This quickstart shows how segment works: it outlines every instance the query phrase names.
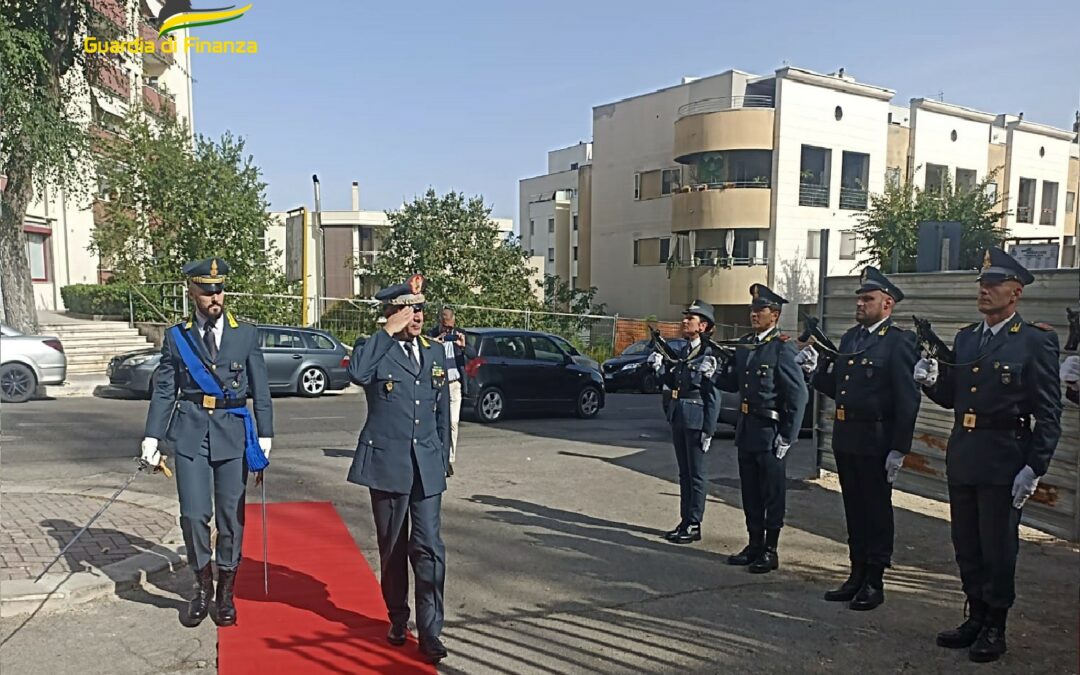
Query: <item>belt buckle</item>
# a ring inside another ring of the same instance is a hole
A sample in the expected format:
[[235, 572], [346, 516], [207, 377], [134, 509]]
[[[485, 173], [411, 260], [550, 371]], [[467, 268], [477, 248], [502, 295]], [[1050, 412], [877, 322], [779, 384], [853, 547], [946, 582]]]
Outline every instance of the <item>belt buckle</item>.
[[839, 421], [845, 421], [846, 411], [842, 408], [838, 408], [835, 412], [835, 419]]
[[744, 402], [743, 402], [740, 407], [740, 411], [744, 414], [748, 414], [749, 410], [749, 408], [748, 403]]
[[679, 397], [679, 390], [677, 389], [673, 389], [672, 392], [672, 399], [676, 401]]
[[976, 413], [965, 413], [964, 415], [962, 424], [964, 428], [970, 429], [974, 429], [976, 426]]
[[203, 398], [202, 407], [206, 409], [216, 409], [216, 397], [208, 395], [204, 395]]

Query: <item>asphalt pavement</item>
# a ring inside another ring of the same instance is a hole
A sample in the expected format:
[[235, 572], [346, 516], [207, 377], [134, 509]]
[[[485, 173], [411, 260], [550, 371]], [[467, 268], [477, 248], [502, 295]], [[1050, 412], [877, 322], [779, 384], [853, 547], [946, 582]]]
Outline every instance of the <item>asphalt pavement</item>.
[[[709, 454], [710, 493], [700, 545], [681, 547], [662, 541], [659, 535], [677, 521], [678, 491], [674, 458], [657, 396], [615, 394], [597, 419], [511, 419], [493, 426], [464, 423], [455, 476], [444, 499], [443, 536], [447, 546], [446, 643], [452, 654], [439, 668], [446, 673], [705, 673], [952, 673], [976, 669], [963, 654], [935, 647], [934, 633], [962, 622], [962, 597], [949, 538], [946, 504], [897, 493], [897, 561], [886, 577], [886, 605], [862, 614], [821, 600], [821, 594], [844, 578], [847, 563], [842, 508], [834, 477], [789, 482], [788, 523], [780, 542], [781, 569], [769, 575], [752, 575], [723, 561], [746, 543], [731, 439], [718, 438]], [[192, 631], [176, 621], [190, 576], [183, 570], [153, 580], [145, 588], [70, 610], [0, 621], [0, 669], [5, 673], [182, 673], [215, 672], [214, 628], [208, 622]], [[2, 484], [117, 486], [126, 477], [141, 437], [147, 402], [88, 398], [47, 400], [2, 408]], [[332, 501], [370, 564], [377, 556], [367, 491], [344, 480], [364, 416], [362, 397], [346, 394], [317, 400], [275, 399], [276, 434], [268, 483], [271, 501]], [[1025, 529], [1018, 571], [1018, 604], [1010, 616], [1009, 653], [1002, 662], [976, 668], [985, 673], [1064, 673], [1077, 668], [1077, 548]], [[132, 488], [175, 498], [175, 486], [164, 480], [138, 480]], [[811, 442], [805, 438], [790, 452], [810, 453]]]

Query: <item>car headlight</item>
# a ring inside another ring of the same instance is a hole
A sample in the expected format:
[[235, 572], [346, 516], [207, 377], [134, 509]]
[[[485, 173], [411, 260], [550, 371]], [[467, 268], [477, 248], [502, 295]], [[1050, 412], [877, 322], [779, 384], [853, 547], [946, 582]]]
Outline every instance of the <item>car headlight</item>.
[[156, 355], [144, 355], [132, 357], [124, 361], [125, 366], [134, 368], [145, 363], [154, 357]]
[[629, 363], [622, 366], [621, 371], [629, 371], [636, 370], [640, 364], [637, 363]]

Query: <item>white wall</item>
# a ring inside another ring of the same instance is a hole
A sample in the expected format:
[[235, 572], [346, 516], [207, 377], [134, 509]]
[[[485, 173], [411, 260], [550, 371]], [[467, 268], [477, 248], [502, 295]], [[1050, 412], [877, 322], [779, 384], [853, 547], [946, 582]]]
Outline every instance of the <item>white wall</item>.
[[[570, 207], [572, 213], [578, 213], [578, 198], [577, 194], [579, 175], [577, 170], [568, 170], [525, 179], [519, 181], [519, 225], [523, 248], [527, 250], [532, 249], [537, 256], [542, 256], [544, 261], [544, 274], [555, 274], [555, 262], [547, 262], [547, 248], [556, 246], [555, 232], [549, 234], [547, 220], [555, 217], [555, 202], [552, 196], [559, 190], [573, 190]], [[530, 218], [535, 222], [534, 234], [530, 236]], [[573, 251], [557, 252], [556, 255], [570, 255]], [[572, 245], [576, 243], [576, 239], [571, 236]]]
[[[956, 185], [956, 168], [977, 170], [977, 180], [982, 180], [992, 167], [988, 167], [988, 147], [992, 123], [980, 122], [924, 109], [912, 104], [912, 126], [910, 146], [914, 160], [914, 175], [913, 184], [921, 188], [925, 187], [926, 163], [949, 166], [949, 177]], [[951, 137], [953, 130], [958, 135], [954, 142]], [[1004, 177], [1003, 168], [998, 177]]]
[[551, 151], [548, 154], [548, 174], [552, 174], [571, 170], [571, 165], [576, 164], [579, 166], [583, 166], [591, 162], [592, 154], [592, 144], [583, 142], [572, 146]]
[[[1068, 182], [1068, 169], [1070, 141], [1024, 130], [1024, 123], [1008, 125], [1009, 198], [1008, 209], [1013, 213], [1007, 220], [1010, 237], [1046, 237], [1063, 238], [1066, 233], [1064, 205], [1066, 192], [1070, 189]], [[1033, 224], [1017, 223], [1015, 215], [1019, 194], [1020, 177], [1037, 179], [1034, 207]], [[1056, 206], [1055, 225], [1039, 225], [1042, 205], [1044, 180], [1058, 183], [1058, 196]], [[1045, 149], [1044, 155], [1040, 155], [1040, 149]]]

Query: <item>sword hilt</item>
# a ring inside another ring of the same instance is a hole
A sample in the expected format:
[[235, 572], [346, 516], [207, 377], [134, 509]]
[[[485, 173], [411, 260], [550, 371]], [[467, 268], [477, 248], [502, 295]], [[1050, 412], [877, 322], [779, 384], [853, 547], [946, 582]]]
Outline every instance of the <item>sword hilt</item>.
[[172, 478], [173, 474], [167, 465], [166, 461], [168, 456], [162, 455], [160, 461], [157, 467], [155, 467], [155, 472], [159, 471], [164, 474], [166, 478]]

